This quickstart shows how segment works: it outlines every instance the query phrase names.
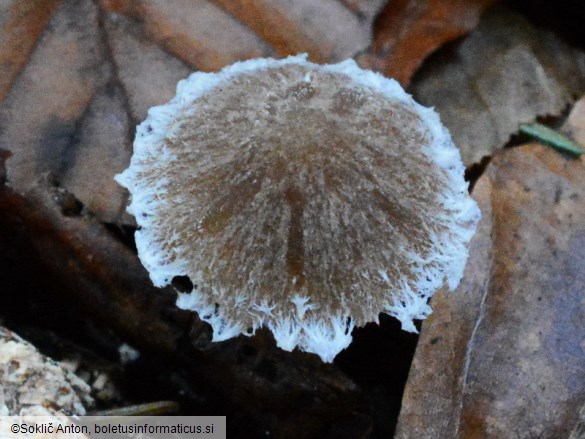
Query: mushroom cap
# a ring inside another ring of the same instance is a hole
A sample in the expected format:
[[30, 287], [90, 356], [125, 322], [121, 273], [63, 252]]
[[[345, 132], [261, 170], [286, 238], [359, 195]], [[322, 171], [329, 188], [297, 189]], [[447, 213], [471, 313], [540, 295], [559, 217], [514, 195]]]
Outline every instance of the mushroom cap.
[[132, 193], [129, 210], [140, 227], [135, 235], [139, 256], [156, 286], [168, 285], [175, 276], [188, 276], [194, 285], [193, 291], [179, 295], [177, 306], [195, 311], [213, 326], [213, 341], [223, 340], [267, 326], [274, 334], [278, 346], [286, 350], [299, 349], [319, 354], [324, 361], [332, 361], [336, 354], [350, 344], [352, 327], [377, 320], [381, 311], [398, 318], [406, 331], [417, 331], [412, 320], [425, 318], [431, 311], [426, 301], [446, 282], [451, 290], [459, 284], [468, 255], [466, 245], [474, 232], [481, 213], [470, 197], [459, 152], [435, 112], [416, 103], [395, 81], [359, 68], [352, 60], [333, 65], [316, 65], [301, 55], [280, 60], [258, 59], [237, 63], [217, 73], [195, 73], [178, 84], [176, 96], [169, 103], [150, 109], [147, 118], [138, 128], [130, 167], [115, 179]]

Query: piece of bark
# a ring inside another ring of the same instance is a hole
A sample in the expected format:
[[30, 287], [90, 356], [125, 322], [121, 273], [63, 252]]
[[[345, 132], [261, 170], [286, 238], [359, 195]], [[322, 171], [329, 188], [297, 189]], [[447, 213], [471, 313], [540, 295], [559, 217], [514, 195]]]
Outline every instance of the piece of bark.
[[456, 145], [460, 148], [464, 162], [468, 165], [479, 162], [507, 143], [511, 135], [517, 132], [520, 123], [532, 122], [538, 116], [557, 116], [577, 97], [585, 91], [585, 54], [577, 49], [569, 47], [551, 32], [536, 28], [520, 16], [499, 6], [485, 14], [477, 28], [460, 43], [441, 52], [429, 60], [421, 70], [412, 84], [411, 91], [416, 100], [428, 106], [434, 106], [441, 116], [442, 121], [449, 129]]
[[171, 289], [155, 289], [135, 254], [119, 241], [68, 192], [52, 184], [50, 179], [45, 179], [23, 196], [7, 187], [0, 189], [0, 248], [8, 238], [19, 252], [25, 266], [35, 259], [42, 266], [39, 289], [44, 297], [48, 295], [70, 307], [68, 312], [93, 323], [105, 333], [112, 331], [143, 354], [165, 360], [171, 369], [185, 378], [185, 393], [193, 391], [208, 401], [208, 406], [228, 416], [230, 430], [239, 438], [246, 431], [252, 432], [252, 437], [268, 431], [276, 437], [314, 437], [367, 438], [371, 429], [371, 419], [359, 388], [335, 367], [323, 364], [316, 356], [299, 352], [288, 353], [278, 349], [269, 333], [261, 331], [253, 338], [242, 337], [222, 343], [209, 343], [211, 329], [194, 315], [180, 310], [174, 304], [176, 295]]
[[464, 35], [476, 26], [483, 11], [498, 0], [397, 0], [388, 2], [378, 18], [372, 47], [357, 59], [363, 67], [376, 70], [399, 81], [403, 86], [407, 86], [416, 71], [427, 56], [442, 45]]
[[482, 220], [471, 244], [471, 252], [463, 281], [455, 293], [437, 295], [433, 300], [433, 313], [424, 324], [405, 392], [396, 438], [539, 437], [567, 437], [578, 416], [580, 405], [575, 403], [585, 399], [585, 325], [585, 304], [583, 294], [585, 283], [585, 160], [572, 158], [545, 146], [530, 144], [497, 153], [476, 185], [473, 193], [482, 211]]
[[72, 415], [86, 415], [86, 409], [91, 407], [93, 403], [89, 385], [58, 363], [43, 355], [33, 346], [14, 333], [0, 326], [0, 415], [18, 415], [33, 414], [54, 415], [60, 412]]

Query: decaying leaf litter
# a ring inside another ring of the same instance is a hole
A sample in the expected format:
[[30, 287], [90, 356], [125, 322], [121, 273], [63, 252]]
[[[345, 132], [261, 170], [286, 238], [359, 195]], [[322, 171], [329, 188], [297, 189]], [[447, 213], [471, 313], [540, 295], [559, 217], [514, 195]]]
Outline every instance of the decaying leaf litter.
[[[580, 406], [568, 402], [584, 400], [585, 392], [583, 369], [583, 292], [585, 255], [582, 248], [585, 235], [583, 201], [585, 185], [585, 161], [533, 142], [520, 147], [498, 151], [474, 188], [474, 195], [484, 215], [477, 235], [472, 241], [471, 260], [476, 262], [468, 266], [464, 281], [455, 295], [445, 294], [433, 301], [435, 312], [423, 329], [406, 388], [397, 437], [467, 437], [478, 433], [487, 437], [522, 436], [528, 433], [543, 437], [567, 437], [578, 419]], [[585, 127], [585, 119], [571, 116], [566, 130], [571, 131]]]
[[[362, 343], [340, 355], [334, 367], [326, 368], [301, 353], [284, 354], [274, 349], [269, 334], [210, 346], [207, 326], [173, 308], [173, 292], [151, 288], [133, 254], [126, 195], [110, 179], [128, 164], [135, 124], [145, 118], [147, 109], [172, 97], [176, 81], [194, 70], [214, 71], [236, 60], [259, 56], [280, 56], [305, 51], [322, 63], [353, 56], [364, 66], [389, 72], [406, 53], [414, 58], [392, 74], [407, 84], [422, 61], [434, 50], [474, 28], [488, 2], [473, 2], [456, 7], [446, 2], [361, 2], [312, 2], [311, 21], [302, 5], [294, 11], [278, 2], [252, 1], [249, 8], [264, 12], [258, 22], [242, 8], [220, 2], [197, 2], [201, 16], [177, 13], [190, 7], [180, 0], [161, 3], [133, 0], [95, 1], [7, 2], [0, 26], [3, 92], [0, 104], [0, 147], [14, 154], [7, 162], [9, 189], [2, 189], [3, 268], [11, 267], [3, 319], [30, 322], [25, 312], [13, 313], [16, 303], [27, 300], [59, 313], [82, 313], [81, 321], [114, 333], [110, 346], [129, 341], [142, 352], [157, 353], [182, 365], [173, 369], [175, 388], [189, 389], [198, 412], [214, 407], [256, 432], [266, 429], [281, 434], [294, 430], [300, 419], [307, 422], [307, 437], [389, 437], [401, 400], [401, 388], [396, 377], [404, 382], [412, 344], [400, 345], [401, 335], [389, 320], [382, 318], [382, 328], [364, 328], [354, 336]], [[583, 317], [579, 291], [579, 239], [582, 227], [579, 167], [583, 160], [532, 145], [508, 151], [499, 151], [521, 124], [549, 115], [560, 115], [583, 91], [583, 51], [504, 8], [491, 9], [471, 34], [432, 56], [412, 81], [410, 89], [418, 100], [438, 109], [469, 165], [494, 154], [474, 193], [490, 216], [476, 245], [487, 250], [469, 264], [466, 287], [446, 298], [453, 307], [445, 321], [438, 309], [429, 325], [425, 323], [406, 392], [398, 432], [408, 438], [407, 424], [422, 434], [472, 433], [495, 437], [508, 425], [544, 437], [574, 429], [583, 400], [582, 388], [572, 385], [584, 363], [579, 331], [569, 331]], [[516, 373], [534, 380], [514, 380], [505, 403], [522, 405], [529, 395], [538, 403], [558, 401], [555, 409], [567, 430], [558, 430], [559, 421], [500, 411], [502, 394], [490, 385], [494, 379], [510, 379]], [[438, 380], [434, 399], [420, 391], [434, 358], [447, 358], [441, 364], [450, 371], [449, 381]], [[475, 367], [486, 360], [479, 349], [492, 343], [517, 350], [532, 360], [529, 364], [496, 348], [491, 361], [505, 356], [492, 371]], [[416, 39], [447, 8], [461, 20], [442, 21], [435, 39]], [[578, 123], [580, 102], [562, 131], [576, 140], [584, 125]], [[23, 279], [24, 268], [48, 275], [43, 280]], [[534, 295], [551, 283], [566, 294]], [[283, 393], [292, 395], [285, 410], [275, 410]], [[58, 325], [45, 317], [45, 325], [68, 333], [63, 318]], [[424, 422], [413, 422], [412, 413], [436, 413]], [[16, 249], [25, 249], [34, 259], [24, 262]], [[559, 363], [571, 365], [567, 374], [555, 371]], [[36, 183], [49, 170], [56, 178]], [[343, 412], [344, 424], [331, 432]], [[455, 354], [465, 347], [464, 362]], [[33, 26], [27, 12], [38, 14]], [[323, 34], [340, 35], [344, 38], [328, 39]], [[498, 286], [512, 297], [493, 291]], [[540, 323], [531, 331], [528, 320]], [[449, 409], [463, 400], [458, 412]], [[45, 301], [32, 292], [44, 291]], [[472, 304], [483, 291], [483, 302]], [[332, 3], [336, 12], [325, 17]], [[365, 379], [374, 369], [376, 379]], [[460, 323], [464, 329], [451, 336]], [[472, 319], [479, 310], [483, 318]]]

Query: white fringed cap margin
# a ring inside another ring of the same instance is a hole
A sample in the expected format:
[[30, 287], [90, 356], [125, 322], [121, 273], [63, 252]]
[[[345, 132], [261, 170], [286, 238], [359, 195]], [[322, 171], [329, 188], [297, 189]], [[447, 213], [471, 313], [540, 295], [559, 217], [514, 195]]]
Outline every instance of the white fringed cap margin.
[[217, 73], [194, 73], [177, 85], [177, 94], [169, 103], [150, 109], [146, 120], [138, 127], [130, 167], [115, 179], [131, 192], [129, 211], [140, 226], [135, 235], [139, 256], [156, 286], [167, 286], [175, 276], [188, 276], [194, 285], [193, 292], [179, 295], [177, 306], [195, 311], [214, 328], [213, 341], [225, 340], [240, 334], [251, 335], [261, 326], [270, 328], [279, 347], [316, 353], [328, 363], [350, 343], [352, 327], [378, 320], [380, 311], [396, 317], [407, 331], [417, 331], [412, 320], [425, 318], [431, 311], [426, 302], [445, 282], [452, 291], [460, 282], [468, 255], [466, 246], [474, 232], [481, 213], [468, 194], [460, 154], [434, 111], [417, 104], [395, 81], [358, 67], [352, 59], [332, 66], [309, 63], [305, 54], [280, 60], [256, 59], [236, 63]]

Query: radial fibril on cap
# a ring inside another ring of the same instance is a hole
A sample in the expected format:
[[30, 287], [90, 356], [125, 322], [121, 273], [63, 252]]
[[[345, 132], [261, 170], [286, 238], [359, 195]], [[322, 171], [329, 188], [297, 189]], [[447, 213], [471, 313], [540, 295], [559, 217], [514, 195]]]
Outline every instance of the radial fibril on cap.
[[353, 61], [324, 66], [308, 63], [303, 55], [282, 60], [261, 59], [237, 63], [216, 74], [196, 73], [179, 83], [177, 95], [170, 103], [150, 110], [148, 118], [138, 129], [131, 166], [117, 178], [133, 194], [129, 210], [142, 228], [135, 234], [140, 257], [157, 286], [169, 284], [174, 276], [188, 276], [195, 286], [192, 293], [179, 295], [178, 306], [196, 311], [213, 326], [215, 340], [222, 340], [266, 326], [272, 330], [279, 346], [290, 351], [297, 346], [329, 361], [350, 342], [352, 326], [378, 320], [381, 311], [399, 318], [405, 330], [415, 331], [413, 321], [431, 313], [426, 301], [446, 280], [451, 290], [458, 285], [467, 257], [466, 245], [475, 230], [479, 215], [478, 207], [468, 195], [460, 156], [434, 111], [417, 105], [394, 81], [358, 67]]

